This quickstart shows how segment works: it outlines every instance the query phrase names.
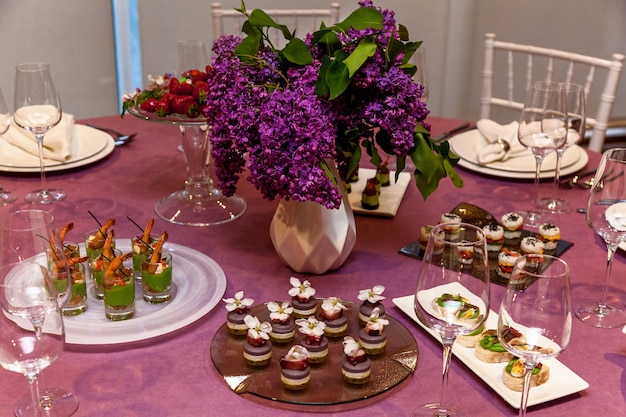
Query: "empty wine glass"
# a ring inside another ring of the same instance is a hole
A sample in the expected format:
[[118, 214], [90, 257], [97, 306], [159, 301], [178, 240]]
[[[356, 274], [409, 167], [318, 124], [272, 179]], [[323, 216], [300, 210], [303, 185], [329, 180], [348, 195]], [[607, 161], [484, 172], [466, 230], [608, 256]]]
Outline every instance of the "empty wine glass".
[[463, 223], [448, 223], [435, 226], [430, 233], [418, 278], [414, 302], [414, 306], [417, 317], [424, 325], [436, 331], [441, 337], [443, 345], [443, 368], [441, 397], [439, 402], [421, 405], [411, 413], [413, 417], [423, 417], [466, 416], [462, 409], [448, 402], [447, 396], [447, 384], [453, 343], [458, 335], [470, 333], [480, 327], [486, 319], [489, 311], [490, 280], [488, 254], [484, 232], [478, 227]]
[[49, 65], [45, 63], [26, 63], [17, 65], [16, 70], [14, 101], [14, 111], [13, 118], [17, 126], [33, 134], [37, 142], [39, 154], [41, 185], [41, 189], [27, 194], [24, 200], [34, 204], [50, 204], [65, 197], [65, 192], [47, 189], [45, 170], [44, 151], [44, 134], [60, 122], [62, 115], [61, 103], [53, 82]]
[[[1, 89], [0, 91], [0, 135], [4, 134], [8, 130], [10, 126], [11, 117], [5, 101]], [[0, 205], [5, 205], [13, 202], [17, 199], [17, 195], [13, 192], [5, 191], [0, 184]]]
[[536, 228], [546, 220], [540, 208], [539, 184], [542, 162], [547, 154], [563, 146], [567, 138], [567, 129], [565, 124], [567, 112], [563, 89], [560, 83], [548, 81], [540, 81], [533, 84], [528, 92], [520, 118], [518, 130], [518, 137], [521, 144], [532, 152], [536, 160], [535, 185], [535, 195], [532, 208], [525, 215], [525, 227]]
[[570, 288], [569, 279], [570, 274], [569, 267], [565, 261], [549, 255], [530, 255], [521, 256], [515, 263], [499, 313], [498, 324], [498, 339], [505, 349], [524, 363], [524, 373], [519, 416], [525, 416], [533, 371], [540, 363], [545, 373], [549, 364], [540, 362], [555, 357], [567, 347], [570, 341], [572, 321]]
[[[575, 314], [580, 320], [589, 325], [602, 328], [611, 328], [620, 327], [626, 324], [626, 313], [622, 308], [607, 304], [609, 283], [614, 255], [618, 247], [626, 238], [626, 148], [613, 148], [604, 152], [594, 178], [593, 185], [590, 190], [586, 213], [587, 224], [599, 235], [603, 238], [607, 246], [607, 261], [602, 292], [598, 302], [584, 304], [575, 309]], [[610, 174], [610, 179], [605, 177]]]
[[422, 101], [427, 102], [429, 94], [427, 76], [426, 53], [425, 47], [422, 44], [415, 52], [413, 56], [413, 60], [416, 67], [416, 71], [414, 75], [415, 80], [423, 87]]
[[570, 83], [563, 84], [566, 103], [567, 113], [567, 139], [564, 145], [560, 148], [556, 148], [556, 164], [552, 198], [542, 200], [541, 204], [541, 208], [556, 213], [566, 213], [572, 211], [572, 206], [567, 200], [558, 197], [560, 172], [563, 156], [566, 150], [580, 142], [584, 136], [586, 127], [586, 105], [585, 90], [581, 85]]
[[52, 417], [71, 416], [77, 409], [76, 397], [71, 396], [59, 397], [50, 403], [44, 400], [47, 397], [40, 392], [38, 382], [39, 373], [54, 362], [64, 349], [65, 336], [62, 316], [53, 282], [47, 268], [37, 262], [25, 261], [16, 263], [3, 264], [0, 268], [0, 303], [2, 310], [0, 316], [0, 363], [4, 369], [23, 374], [29, 382], [31, 395], [18, 402], [14, 409], [16, 416]]

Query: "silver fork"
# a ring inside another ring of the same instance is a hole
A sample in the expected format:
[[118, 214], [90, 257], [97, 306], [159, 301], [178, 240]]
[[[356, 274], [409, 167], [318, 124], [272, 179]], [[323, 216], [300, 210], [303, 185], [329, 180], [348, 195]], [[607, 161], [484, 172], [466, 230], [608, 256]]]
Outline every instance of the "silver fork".
[[125, 144], [130, 143], [135, 137], [138, 133], [133, 133], [129, 135], [123, 133], [111, 128], [99, 126], [89, 123], [87, 125], [95, 129], [100, 130], [109, 134], [114, 138], [114, 142], [116, 146], [121, 146]]

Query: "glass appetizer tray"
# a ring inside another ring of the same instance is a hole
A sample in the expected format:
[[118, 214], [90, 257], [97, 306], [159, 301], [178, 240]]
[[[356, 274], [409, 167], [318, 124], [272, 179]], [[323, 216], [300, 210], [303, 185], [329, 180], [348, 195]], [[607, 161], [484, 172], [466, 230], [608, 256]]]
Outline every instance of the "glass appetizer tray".
[[[547, 382], [537, 387], [531, 387], [529, 396], [528, 405], [532, 406], [567, 396], [587, 389], [589, 384], [558, 360], [554, 358], [543, 362], [550, 368], [550, 377]], [[501, 376], [505, 363], [486, 363], [477, 358], [473, 348], [468, 348], [455, 343], [452, 350], [453, 354], [499, 395], [513, 407], [519, 408], [521, 401], [521, 392], [514, 391], [505, 386]], [[439, 335], [433, 330], [426, 327], [417, 317], [414, 311], [414, 295], [392, 299], [393, 303], [432, 336], [437, 339], [441, 340]], [[494, 311], [490, 310], [485, 326], [486, 329], [496, 329], [498, 316]]]
[[[182, 245], [168, 242], [164, 246], [173, 255], [173, 296], [171, 301], [163, 304], [149, 304], [143, 300], [141, 283], [136, 283], [136, 294], [135, 298], [136, 312], [134, 317], [128, 320], [113, 322], [105, 317], [103, 300], [96, 299], [92, 281], [88, 278], [88, 310], [78, 316], [64, 316], [66, 335], [66, 342], [71, 344], [94, 345], [102, 345], [138, 341], [170, 333], [196, 321], [213, 309], [221, 299], [226, 289], [226, 277], [220, 266], [212, 259], [200, 252]], [[116, 247], [125, 253], [131, 251], [130, 238], [124, 239], [118, 238]], [[84, 245], [80, 244], [81, 250], [84, 254]]]
[[[497, 223], [495, 217], [483, 209], [474, 205], [466, 203], [460, 203], [450, 212], [460, 216], [463, 222], [475, 225], [481, 228], [488, 224]], [[419, 259], [423, 257], [423, 251], [418, 240], [416, 240], [398, 250], [401, 254]], [[491, 282], [506, 286], [509, 281], [499, 276], [496, 271], [498, 265], [497, 258], [497, 254], [490, 254], [489, 260], [490, 268], [490, 276]], [[535, 236], [536, 233], [524, 230], [520, 238], [510, 241], [505, 240], [505, 247], [519, 251], [519, 244], [522, 238], [528, 236]], [[573, 245], [573, 243], [565, 240], [560, 240], [557, 244], [556, 252], [553, 255], [558, 257]]]
[[[387, 313], [385, 317], [391, 323], [386, 327], [387, 337], [386, 350], [383, 354], [370, 358], [372, 363], [370, 381], [362, 386], [352, 385], [343, 382], [341, 373], [343, 354], [342, 337], [329, 339], [329, 355], [324, 363], [311, 365], [311, 381], [309, 387], [302, 391], [291, 391], [281, 385], [279, 359], [286, 354], [290, 347], [304, 337], [296, 331], [295, 342], [284, 345], [273, 344], [271, 362], [268, 366], [257, 368], [247, 365], [243, 358], [243, 346], [246, 336], [234, 336], [228, 333], [226, 322], [222, 325], [213, 338], [210, 350], [213, 363], [224, 379], [227, 385], [236, 393], [249, 393], [265, 399], [286, 403], [315, 406], [344, 404], [367, 399], [387, 391], [399, 384], [415, 370], [418, 362], [418, 349], [415, 339], [406, 327]], [[361, 328], [358, 321], [358, 304], [344, 302], [347, 307], [348, 329], [346, 335], [350, 335], [356, 339]], [[269, 313], [264, 304], [251, 308], [251, 314], [256, 316], [262, 321], [269, 321]]]

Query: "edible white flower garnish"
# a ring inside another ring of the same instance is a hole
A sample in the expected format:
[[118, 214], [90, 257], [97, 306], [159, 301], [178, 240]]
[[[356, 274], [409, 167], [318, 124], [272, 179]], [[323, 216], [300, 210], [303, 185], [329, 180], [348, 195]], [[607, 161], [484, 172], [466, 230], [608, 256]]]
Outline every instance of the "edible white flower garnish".
[[307, 349], [303, 346], [299, 345], [295, 345], [290, 348], [290, 349], [284, 359], [296, 361], [304, 360], [309, 358], [309, 353]]
[[280, 304], [271, 300], [270, 302], [266, 303], [267, 307], [270, 312], [270, 319], [279, 321], [283, 322], [289, 319], [289, 318], [293, 312], [293, 307], [291, 307], [288, 301], [285, 301]]
[[385, 299], [385, 297], [381, 295], [384, 292], [385, 288], [383, 285], [375, 285], [372, 289], [368, 289], [360, 290], [358, 295], [358, 299], [362, 301], [368, 301], [371, 303], [375, 303], [381, 301]]
[[162, 75], [160, 75], [155, 78], [150, 74], [149, 73], [147, 77], [151, 84], [152, 83], [153, 83], [159, 86], [162, 86], [165, 82], [165, 77]]
[[302, 282], [296, 277], [290, 277], [290, 283], [292, 287], [288, 292], [289, 295], [293, 297], [297, 296], [302, 299], [308, 299], [314, 296], [316, 291], [313, 287], [312, 289], [310, 282], [306, 280]]
[[245, 324], [248, 326], [248, 337], [255, 339], [262, 339], [269, 340], [269, 334], [272, 330], [272, 326], [269, 322], [265, 322], [261, 323], [259, 319], [256, 316], [248, 315], [244, 319]]
[[354, 338], [350, 336], [346, 336], [342, 342], [344, 349], [344, 355], [352, 357], [358, 356], [364, 353], [360, 345]]
[[316, 318], [312, 316], [305, 319], [297, 319], [296, 323], [299, 327], [300, 332], [306, 335], [314, 336], [318, 337], [323, 335], [326, 324], [316, 319]]
[[250, 298], [244, 298], [244, 294], [242, 290], [236, 293], [234, 298], [224, 298], [222, 301], [226, 303], [226, 309], [230, 312], [238, 309], [251, 307], [254, 302], [254, 300]]
[[379, 317], [380, 309], [377, 307], [373, 309], [373, 310], [366, 325], [367, 328], [374, 331], [382, 332], [384, 326], [389, 325], [389, 320], [385, 319]]
[[347, 307], [343, 305], [340, 299], [336, 297], [329, 297], [322, 302], [322, 307], [321, 305], [322, 310], [323, 310], [328, 313], [337, 313], [342, 310], [347, 310]]

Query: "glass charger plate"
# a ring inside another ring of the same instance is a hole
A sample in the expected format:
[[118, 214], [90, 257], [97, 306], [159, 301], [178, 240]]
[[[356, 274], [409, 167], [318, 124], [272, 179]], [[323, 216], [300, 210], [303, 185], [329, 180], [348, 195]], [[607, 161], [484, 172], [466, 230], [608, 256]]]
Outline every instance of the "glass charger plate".
[[[387, 391], [399, 384], [415, 370], [418, 362], [418, 348], [414, 338], [407, 328], [387, 313], [386, 317], [390, 322], [386, 328], [387, 334], [387, 346], [384, 354], [371, 358], [372, 370], [370, 382], [362, 386], [350, 385], [342, 381], [341, 364], [344, 356], [342, 342], [343, 338], [330, 339], [328, 359], [323, 363], [311, 366], [311, 382], [308, 388], [300, 392], [287, 390], [281, 385], [279, 359], [286, 354], [292, 344], [282, 346], [273, 344], [272, 362], [266, 367], [256, 369], [245, 364], [242, 353], [245, 337], [236, 337], [229, 334], [225, 322], [217, 331], [211, 343], [211, 357], [214, 364], [230, 388], [237, 393], [249, 393], [270, 400], [293, 404], [314, 406], [343, 404], [367, 399]], [[348, 327], [347, 334], [357, 339], [360, 328], [358, 321], [358, 305], [346, 302], [347, 307]], [[269, 320], [269, 313], [264, 305], [253, 307], [251, 313], [263, 321]], [[296, 335], [296, 341], [300, 339], [302, 335]]]
[[[474, 205], [466, 203], [459, 203], [451, 212], [460, 216], [463, 222], [475, 225], [481, 228], [488, 224], [497, 222], [494, 216], [483, 209]], [[419, 259], [422, 259], [424, 252], [420, 245], [419, 240], [416, 240], [403, 247], [399, 251], [401, 254]], [[497, 253], [489, 256], [490, 274], [491, 282], [506, 286], [509, 280], [500, 277], [495, 271], [498, 265], [497, 258]], [[505, 241], [504, 247], [519, 251], [519, 243], [523, 237], [536, 235], [536, 233], [524, 230], [521, 237], [512, 242]], [[563, 240], [559, 240], [554, 255], [558, 257], [571, 247], [574, 243]]]
[[[72, 152], [73, 156], [69, 161], [63, 162], [46, 159], [44, 161], [47, 172], [67, 170], [87, 165], [100, 160], [109, 155], [115, 148], [113, 138], [109, 135], [85, 125], [75, 124], [74, 129], [74, 144], [75, 149]], [[38, 157], [30, 154], [14, 146], [3, 140], [0, 140], [0, 155], [7, 155], [10, 147], [10, 154], [14, 156], [9, 160], [4, 157], [0, 156], [0, 171], [11, 172], [38, 173], [40, 169]]]
[[[550, 377], [546, 383], [530, 389], [528, 405], [532, 406], [580, 392], [588, 388], [589, 384], [557, 359], [551, 359], [544, 362], [550, 369]], [[505, 363], [487, 363], [477, 359], [473, 348], [468, 348], [455, 343], [451, 352], [473, 372], [513, 407], [519, 408], [521, 401], [521, 393], [511, 390], [503, 384], [501, 375]], [[419, 320], [414, 312], [413, 303], [414, 297], [411, 295], [392, 299], [393, 303], [432, 336], [440, 340], [440, 336], [434, 331], [424, 326]], [[495, 329], [497, 325], [498, 314], [490, 310], [486, 323], [486, 328]]]
[[[97, 345], [138, 341], [169, 333], [194, 322], [213, 309], [221, 299], [225, 291], [226, 281], [224, 272], [216, 262], [202, 253], [190, 248], [174, 243], [166, 243], [166, 249], [173, 254], [173, 297], [170, 302], [154, 306], [142, 300], [141, 283], [136, 284], [136, 316], [126, 321], [113, 322], [105, 318], [103, 301], [95, 298], [92, 282], [88, 279], [88, 310], [78, 316], [64, 317], [66, 333], [66, 342], [74, 344]], [[130, 238], [124, 239], [118, 238], [116, 247], [125, 253], [130, 251]], [[84, 245], [80, 248], [84, 252]]]

